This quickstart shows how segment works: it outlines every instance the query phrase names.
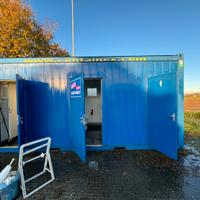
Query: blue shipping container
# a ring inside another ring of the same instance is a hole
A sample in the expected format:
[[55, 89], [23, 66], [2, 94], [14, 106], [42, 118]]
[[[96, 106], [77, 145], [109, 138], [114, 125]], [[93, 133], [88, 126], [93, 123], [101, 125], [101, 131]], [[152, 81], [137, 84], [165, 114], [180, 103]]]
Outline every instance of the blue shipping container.
[[[165, 154], [174, 159], [177, 159], [177, 150], [184, 147], [184, 117], [183, 100], [184, 96], [183, 85], [183, 72], [184, 66], [183, 55], [179, 54], [170, 56], [139, 56], [117, 57], [96, 57], [38, 58], [0, 59], [0, 83], [16, 83], [18, 127], [18, 145], [37, 139], [48, 136], [52, 138], [52, 147], [64, 150], [73, 150], [84, 162], [86, 159], [86, 150], [106, 150], [118, 148], [133, 149], [155, 149]], [[18, 148], [0, 148], [0, 151], [14, 151]]]

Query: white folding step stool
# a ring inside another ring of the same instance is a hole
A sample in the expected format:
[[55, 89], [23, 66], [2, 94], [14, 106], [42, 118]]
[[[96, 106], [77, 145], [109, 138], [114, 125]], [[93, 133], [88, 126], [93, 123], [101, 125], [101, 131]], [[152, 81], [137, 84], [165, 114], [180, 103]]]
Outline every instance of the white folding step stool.
[[[23, 197], [24, 199], [28, 197], [36, 192], [54, 180], [55, 178], [53, 169], [52, 164], [50, 153], [51, 138], [47, 137], [42, 139], [41, 139], [28, 143], [24, 144], [20, 147], [20, 151], [19, 158], [18, 168], [21, 178], [21, 186], [23, 194]], [[44, 163], [43, 171], [42, 171], [31, 177], [26, 180], [25, 181], [23, 166], [27, 165], [25, 164], [40, 158], [45, 158]], [[27, 183], [38, 177], [42, 175], [47, 172], [49, 172], [51, 176], [51, 179], [34, 190], [29, 193], [27, 193], [26, 187], [26, 183]], [[36, 152], [34, 151], [39, 151], [40, 155], [37, 156], [28, 160], [24, 161], [24, 156], [33, 152]], [[42, 149], [44, 149], [46, 150], [42, 152]], [[49, 164], [49, 168], [47, 167]], [[32, 149], [31, 147], [32, 145]]]

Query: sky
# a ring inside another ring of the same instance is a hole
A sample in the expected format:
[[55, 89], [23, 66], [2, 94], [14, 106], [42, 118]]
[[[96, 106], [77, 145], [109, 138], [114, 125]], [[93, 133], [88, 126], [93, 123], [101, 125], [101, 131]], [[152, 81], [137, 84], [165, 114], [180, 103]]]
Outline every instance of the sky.
[[[74, 0], [75, 4], [75, 56], [114, 56], [137, 55], [172, 55], [183, 52], [185, 61], [185, 92], [200, 92], [200, 0], [110, 0]], [[57, 28], [55, 31], [55, 36], [54, 41], [71, 53], [71, 0], [29, 0], [38, 21], [43, 25], [47, 20], [57, 23]]]

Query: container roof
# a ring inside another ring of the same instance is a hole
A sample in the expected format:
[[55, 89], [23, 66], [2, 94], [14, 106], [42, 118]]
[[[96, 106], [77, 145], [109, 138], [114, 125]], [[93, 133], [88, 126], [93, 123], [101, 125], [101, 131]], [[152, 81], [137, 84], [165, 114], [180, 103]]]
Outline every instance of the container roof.
[[141, 62], [152, 61], [163, 60], [161, 61], [176, 60], [183, 59], [183, 54], [178, 54], [176, 55], [156, 55], [136, 56], [104, 56], [84, 57], [54, 57], [34, 58], [0, 58], [0, 63], [46, 63], [82, 63], [87, 62], [85, 63], [92, 62]]

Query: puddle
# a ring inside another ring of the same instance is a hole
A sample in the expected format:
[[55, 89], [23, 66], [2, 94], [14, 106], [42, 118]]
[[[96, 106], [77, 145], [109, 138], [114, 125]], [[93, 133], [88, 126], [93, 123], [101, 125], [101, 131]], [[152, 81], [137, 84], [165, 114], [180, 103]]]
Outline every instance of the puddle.
[[183, 161], [183, 165], [186, 167], [200, 167], [200, 149], [195, 146], [194, 144], [196, 144], [195, 141], [193, 141], [187, 144], [185, 144], [185, 149], [188, 153], [184, 159]]

